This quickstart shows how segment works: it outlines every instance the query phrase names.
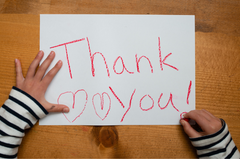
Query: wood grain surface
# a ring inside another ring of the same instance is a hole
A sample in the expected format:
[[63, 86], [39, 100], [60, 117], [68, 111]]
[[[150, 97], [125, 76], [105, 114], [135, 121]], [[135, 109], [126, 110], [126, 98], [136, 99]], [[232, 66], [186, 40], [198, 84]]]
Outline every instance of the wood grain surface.
[[[240, 0], [170, 0], [166, 1], [152, 0], [74, 0], [64, 0], [60, 1], [54, 0], [0, 0], [0, 100], [2, 104], [7, 98], [12, 86], [15, 85], [15, 79], [14, 58], [21, 59], [24, 76], [29, 66], [39, 49], [39, 14], [151, 14], [164, 14], [195, 15], [196, 41], [196, 109], [206, 109], [216, 116], [224, 119], [227, 123], [233, 139], [238, 148], [240, 145], [240, 34]], [[180, 126], [108, 126], [104, 127], [92, 126], [39, 126], [38, 123], [31, 129], [26, 131], [26, 135], [19, 149], [19, 158], [104, 158], [115, 157], [128, 158], [196, 158], [196, 153], [190, 142]]]

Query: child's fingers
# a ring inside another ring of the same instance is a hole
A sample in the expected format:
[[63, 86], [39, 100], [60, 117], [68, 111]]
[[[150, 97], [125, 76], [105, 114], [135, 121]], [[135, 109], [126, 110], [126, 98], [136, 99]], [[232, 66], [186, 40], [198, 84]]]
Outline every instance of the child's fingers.
[[206, 129], [207, 129], [209, 122], [210, 121], [206, 119], [204, 114], [200, 112], [202, 111], [199, 110], [194, 110], [189, 112], [185, 114], [184, 113], [184, 118], [189, 118], [194, 120], [203, 130]]
[[49, 71], [43, 79], [42, 81], [43, 85], [43, 89], [46, 90], [48, 86], [51, 82], [52, 80], [60, 69], [62, 65], [62, 61], [58, 61], [56, 65]]
[[194, 138], [202, 136], [200, 135], [202, 134], [200, 134], [195, 130], [193, 129], [189, 123], [182, 119], [181, 118], [180, 122], [182, 125], [185, 132], [189, 137]]
[[49, 103], [47, 108], [46, 109], [49, 113], [52, 112], [65, 112], [65, 113], [69, 112], [69, 108], [65, 105], [59, 104], [53, 104]]
[[55, 54], [52, 50], [51, 52], [41, 65], [38, 69], [37, 74], [36, 72], [35, 78], [37, 81], [41, 81], [46, 71], [50, 65], [53, 60], [55, 56]]
[[17, 59], [15, 59], [15, 63], [16, 75], [16, 86], [19, 87], [22, 83], [24, 80], [24, 78], [22, 72], [21, 64], [19, 60]]
[[35, 58], [30, 65], [26, 76], [27, 80], [29, 78], [33, 78], [35, 74], [35, 72], [40, 62], [43, 57], [43, 53], [44, 55], [43, 51], [39, 51], [39, 52]]

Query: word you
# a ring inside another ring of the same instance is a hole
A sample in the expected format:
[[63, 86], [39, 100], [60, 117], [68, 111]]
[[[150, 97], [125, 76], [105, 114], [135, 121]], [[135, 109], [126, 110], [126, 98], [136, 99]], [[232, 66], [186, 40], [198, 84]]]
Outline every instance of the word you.
[[[107, 92], [103, 92], [102, 94], [98, 93], [94, 94], [92, 97], [92, 105], [95, 111], [95, 113], [103, 122], [104, 118], [105, 120], [109, 114], [112, 107], [111, 106], [111, 102], [112, 100], [110, 96]], [[73, 100], [72, 109], [76, 108], [75, 107], [75, 102], [76, 98], [75, 98], [77, 93], [82, 92], [85, 94], [85, 98], [84, 105], [82, 109], [73, 120], [68, 119], [68, 118], [65, 113], [63, 113], [64, 117], [71, 123], [73, 122], [82, 115], [85, 109], [88, 102], [88, 94], [84, 89], [80, 89], [75, 92], [68, 91], [60, 94], [57, 100], [57, 103], [60, 104], [59, 102], [61, 97], [65, 94], [72, 94]], [[136, 90], [137, 89], [134, 89], [130, 97], [128, 106], [122, 102], [120, 98], [113, 89], [113, 88], [109, 86], [109, 89], [112, 94], [122, 107], [123, 109], [127, 109], [126, 110], [121, 119], [120, 122], [123, 122], [124, 119], [127, 114], [128, 113], [132, 106], [132, 101], [134, 97]], [[140, 99], [139, 104], [139, 108], [143, 111], [150, 111], [154, 106], [155, 100], [148, 94], [146, 94]], [[162, 110], [166, 109], [170, 104], [171, 104], [174, 109], [178, 112], [180, 113], [179, 109], [174, 105], [173, 99], [173, 95], [171, 92], [168, 101], [166, 104], [161, 104], [161, 99], [163, 95], [163, 93], [161, 93], [157, 101], [158, 107]], [[142, 102], [145, 98], [149, 98], [152, 102], [152, 103], [148, 108], [144, 108], [143, 109]], [[187, 94], [186, 103], [189, 104], [189, 99], [190, 93], [191, 91], [192, 81], [190, 81]], [[100, 104], [99, 104], [101, 108], [100, 109], [96, 109], [96, 102], [95, 100], [98, 96], [100, 99]], [[110, 102], [107, 104], [108, 108], [104, 109], [105, 104], [105, 98], [108, 98], [108, 102]], [[101, 116], [99, 112], [97, 111], [105, 111], [105, 112], [104, 116]], [[180, 118], [182, 118], [182, 115], [187, 112], [183, 112], [180, 114]]]
[[[61, 44], [54, 46], [50, 47], [50, 49], [56, 48], [57, 47], [64, 46], [65, 48], [66, 58], [68, 66], [70, 77], [72, 80], [72, 75], [71, 66], [69, 60], [69, 55], [67, 47], [67, 45], [79, 42], [86, 40], [87, 42], [88, 48], [91, 64], [91, 68], [92, 76], [95, 77], [94, 56], [95, 57], [96, 55], [100, 55], [102, 58], [105, 65], [108, 77], [110, 77], [110, 73], [108, 65], [105, 56], [104, 57], [103, 53], [99, 52], [92, 53], [90, 45], [90, 41], [89, 40], [87, 36], [86, 39], [84, 38]], [[120, 56], [118, 56], [114, 62], [113, 67], [113, 69], [114, 73], [118, 74], [118, 75], [123, 73], [125, 69], [125, 71], [130, 74], [134, 74], [134, 72], [129, 71], [126, 67], [123, 58]], [[169, 66], [170, 67], [178, 71], [178, 68], [175, 67], [165, 62], [166, 60], [172, 53], [167, 54], [163, 59], [162, 57], [160, 41], [160, 37], [158, 37], [158, 43], [159, 61], [161, 70], [163, 70], [163, 65]], [[140, 69], [139, 64], [142, 59], [146, 59], [148, 62], [151, 69], [151, 73], [153, 73], [153, 67], [151, 62], [149, 58], [145, 56], [142, 56], [138, 57], [136, 53], [135, 55], [137, 71], [138, 72], [140, 73]], [[119, 72], [117, 72], [116, 68], [116, 64], [119, 62], [120, 62], [122, 66], [122, 70]]]

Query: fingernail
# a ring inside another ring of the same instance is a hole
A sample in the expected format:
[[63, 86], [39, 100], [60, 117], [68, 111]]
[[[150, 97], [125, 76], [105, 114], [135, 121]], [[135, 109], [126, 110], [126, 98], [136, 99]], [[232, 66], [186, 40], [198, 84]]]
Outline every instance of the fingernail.
[[38, 54], [40, 57], [43, 53], [43, 51], [40, 50]]
[[62, 61], [60, 59], [57, 64], [60, 66], [61, 64], [62, 66]]
[[18, 60], [19, 59], [15, 59], [15, 63], [17, 64]]
[[50, 54], [51, 57], [54, 53], [54, 51], [51, 51]]
[[64, 108], [63, 111], [64, 112], [66, 113], [69, 112], [69, 108]]

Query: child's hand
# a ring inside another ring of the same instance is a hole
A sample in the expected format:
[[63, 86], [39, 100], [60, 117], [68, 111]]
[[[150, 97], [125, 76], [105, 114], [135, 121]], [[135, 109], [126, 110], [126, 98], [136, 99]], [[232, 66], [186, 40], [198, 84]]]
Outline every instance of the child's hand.
[[47, 101], [46, 102], [45, 95], [46, 89], [47, 89], [50, 83], [54, 77], [61, 67], [62, 65], [62, 61], [58, 61], [58, 63], [48, 72], [44, 78], [43, 77], [47, 69], [51, 63], [55, 56], [55, 53], [52, 51], [46, 59], [41, 65], [36, 72], [36, 70], [42, 58], [44, 53], [41, 50], [32, 62], [29, 68], [27, 73], [26, 78], [23, 77], [21, 65], [20, 61], [17, 59], [15, 60], [16, 70], [16, 87], [24, 91], [33, 97], [49, 112], [69, 112], [69, 108], [67, 106], [58, 104], [52, 104]]
[[213, 134], [220, 130], [222, 127], [222, 123], [220, 119], [214, 116], [209, 112], [205, 110], [193, 110], [188, 113], [184, 114], [184, 118], [189, 118], [195, 120], [196, 122], [201, 128], [203, 132], [198, 132], [192, 128], [190, 124], [181, 118], [180, 122], [182, 125], [186, 134], [191, 138], [194, 138], [203, 136]]

